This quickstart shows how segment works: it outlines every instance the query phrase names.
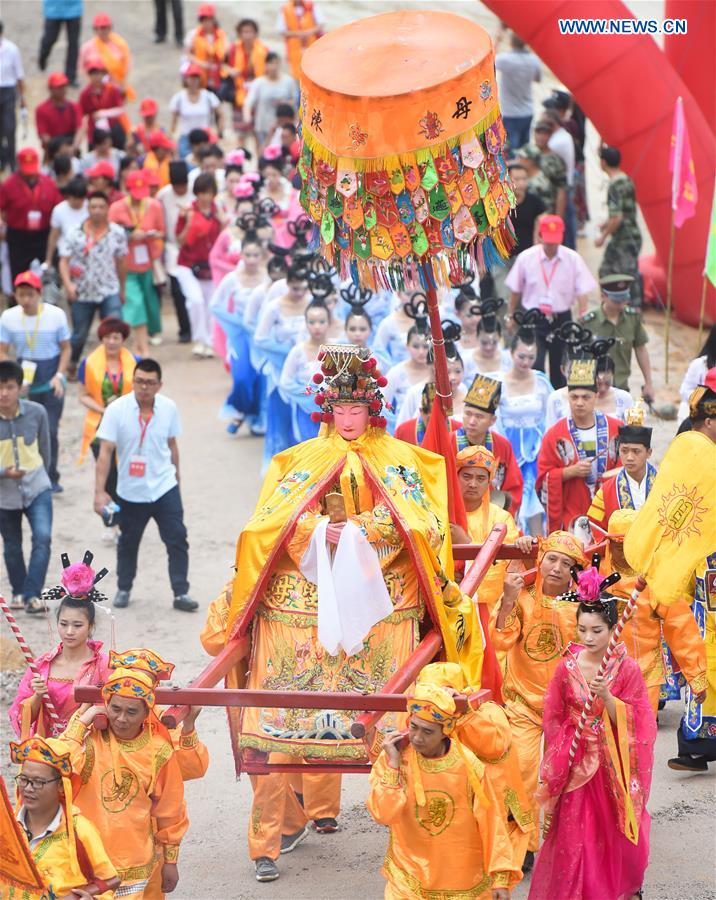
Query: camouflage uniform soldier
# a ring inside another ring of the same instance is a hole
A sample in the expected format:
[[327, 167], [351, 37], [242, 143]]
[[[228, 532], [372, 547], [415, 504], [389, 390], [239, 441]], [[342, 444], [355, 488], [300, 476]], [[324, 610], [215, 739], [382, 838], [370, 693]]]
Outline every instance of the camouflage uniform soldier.
[[642, 244], [642, 237], [637, 221], [635, 189], [632, 180], [618, 168], [621, 161], [620, 153], [616, 148], [603, 146], [600, 151], [601, 166], [610, 179], [607, 196], [609, 220], [600, 226], [601, 234], [594, 243], [600, 248], [609, 238], [599, 270], [599, 277], [612, 274], [627, 274], [634, 278], [631, 290], [631, 299], [636, 306], [640, 305], [642, 300], [641, 281], [638, 269], [638, 258]]
[[[523, 163], [528, 175], [527, 190], [539, 198], [544, 205], [546, 214], [555, 214], [557, 188], [540, 166], [542, 156], [536, 146], [528, 143], [518, 150], [516, 154], [518, 161]], [[557, 158], [558, 162], [564, 167], [563, 163]]]
[[625, 273], [617, 273], [600, 276], [601, 302], [599, 307], [588, 312], [583, 316], [582, 321], [590, 330], [595, 337], [615, 339], [615, 344], [608, 352], [614, 363], [614, 386], [623, 390], [629, 390], [629, 379], [631, 372], [632, 352], [635, 357], [644, 378], [642, 395], [647, 402], [652, 403], [654, 399], [654, 391], [650, 361], [647, 346], [649, 338], [643, 323], [640, 310], [628, 304], [633, 278]]

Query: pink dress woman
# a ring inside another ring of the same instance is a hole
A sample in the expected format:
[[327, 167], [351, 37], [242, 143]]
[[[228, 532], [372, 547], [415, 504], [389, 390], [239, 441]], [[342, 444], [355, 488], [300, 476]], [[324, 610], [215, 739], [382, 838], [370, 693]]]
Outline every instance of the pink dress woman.
[[651, 782], [656, 724], [638, 664], [627, 656], [625, 645], [619, 644], [607, 673], [614, 677], [608, 688], [616, 699], [617, 722], [612, 724], [601, 700], [597, 700], [584, 730], [572, 768], [568, 767], [569, 746], [590, 691], [576, 659], [584, 647], [571, 643], [557, 667], [546, 694], [543, 722], [546, 748], [540, 771], [541, 784], [536, 796], [551, 819], [548, 835], [536, 859], [528, 900], [626, 900], [639, 891], [648, 862], [650, 819], [646, 808]]
[[[78, 684], [100, 686], [104, 684], [108, 676], [108, 654], [100, 652], [103, 645], [101, 641], [90, 640], [86, 643], [92, 651], [92, 657], [82, 665], [76, 680], [52, 678], [50, 674], [52, 663], [62, 652], [62, 643], [47, 653], [37, 658], [35, 662], [40, 675], [47, 684], [49, 696], [61, 720], [60, 730], [64, 730], [71, 715], [78, 709], [80, 704], [74, 700], [74, 686]], [[17, 736], [23, 740], [35, 735], [49, 736], [53, 734], [50, 720], [44, 710], [44, 701], [39, 719], [32, 720], [31, 701], [34, 692], [31, 686], [33, 675], [28, 667], [19, 686], [17, 694], [8, 714], [13, 728]]]

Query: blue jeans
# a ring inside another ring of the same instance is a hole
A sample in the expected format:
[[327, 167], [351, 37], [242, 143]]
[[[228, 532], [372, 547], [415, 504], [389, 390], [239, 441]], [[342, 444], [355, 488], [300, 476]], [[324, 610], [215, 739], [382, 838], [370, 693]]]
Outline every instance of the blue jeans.
[[122, 306], [118, 293], [104, 297], [99, 303], [80, 301], [74, 301], [71, 305], [71, 313], [73, 328], [71, 340], [72, 349], [71, 358], [72, 363], [76, 365], [80, 359], [94, 318], [95, 312], [99, 311], [100, 320], [107, 317], [121, 318]]
[[[52, 493], [49, 489], [42, 492], [24, 509], [0, 509], [0, 531], [3, 541], [4, 560], [13, 594], [21, 594], [25, 600], [39, 596], [43, 588], [50, 557], [53, 512], [52, 501]], [[28, 566], [26, 568], [22, 545], [22, 519], [24, 514], [28, 518], [31, 530], [31, 552]]]
[[188, 590], [188, 548], [187, 531], [183, 521], [183, 508], [178, 484], [154, 502], [140, 503], [130, 502], [119, 496], [120, 511], [119, 516], [120, 534], [117, 549], [117, 584], [119, 590], [130, 591], [136, 574], [139, 547], [145, 528], [151, 518], [156, 521], [161, 539], [167, 549], [169, 576], [174, 596], [186, 594]]
[[503, 123], [506, 131], [510, 149], [510, 156], [513, 156], [517, 150], [530, 141], [530, 134], [532, 115], [516, 117], [503, 116]]

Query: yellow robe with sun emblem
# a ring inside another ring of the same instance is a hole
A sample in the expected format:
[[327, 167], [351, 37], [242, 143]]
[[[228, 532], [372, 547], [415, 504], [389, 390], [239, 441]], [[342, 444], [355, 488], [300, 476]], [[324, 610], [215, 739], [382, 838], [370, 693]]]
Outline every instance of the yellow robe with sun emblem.
[[[180, 843], [188, 827], [184, 797], [182, 774], [172, 745], [163, 735], [145, 730], [132, 741], [119, 740], [107, 730], [88, 729], [74, 714], [61, 738], [70, 746], [73, 771], [81, 780], [74, 802], [84, 816], [95, 825], [122, 882], [122, 887], [136, 885], [131, 898], [142, 898], [146, 886], [155, 867], [165, 862], [177, 862]], [[116, 784], [115, 764], [122, 777]], [[158, 860], [155, 844], [162, 855]]]
[[[462, 756], [452, 741], [446, 756], [434, 759], [425, 758], [409, 747], [401, 754], [401, 766], [398, 771], [389, 766], [385, 753], [380, 754], [372, 769], [367, 807], [374, 819], [390, 829], [389, 844], [382, 871], [387, 881], [385, 900], [412, 900], [418, 898], [445, 900], [452, 898], [489, 900], [493, 887], [507, 887], [521, 879], [521, 871], [515, 863], [500, 807], [489, 780], [484, 777], [484, 765], [464, 746]], [[473, 792], [468, 776], [467, 765], [471, 765], [481, 782], [489, 806], [483, 806]], [[413, 773], [418, 766], [426, 801], [423, 807], [417, 806]]]
[[[493, 644], [498, 654], [505, 652], [507, 669], [503, 687], [503, 695], [517, 753], [526, 795], [532, 799], [537, 788], [539, 767], [541, 758], [542, 720], [546, 690], [565, 648], [576, 636], [576, 613], [578, 604], [545, 596], [534, 585], [521, 591], [514, 609], [508, 617], [502, 630], [492, 629]], [[538, 833], [534, 831], [528, 848], [534, 852], [538, 846]], [[534, 823], [539, 823], [539, 804], [532, 805]], [[494, 613], [500, 612], [497, 604]]]

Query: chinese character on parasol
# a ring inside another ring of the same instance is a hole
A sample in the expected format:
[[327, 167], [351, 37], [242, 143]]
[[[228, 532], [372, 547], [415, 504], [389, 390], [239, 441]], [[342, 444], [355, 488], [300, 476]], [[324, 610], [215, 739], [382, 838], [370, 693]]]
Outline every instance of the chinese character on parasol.
[[492, 41], [484, 28], [463, 17], [436, 11], [405, 10], [357, 20], [324, 36], [307, 50], [302, 59], [301, 86], [302, 148], [298, 166], [302, 184], [300, 202], [315, 226], [315, 247], [345, 277], [364, 287], [400, 290], [419, 288], [427, 292], [435, 355], [436, 382], [445, 414], [450, 414], [451, 400], [435, 285], [460, 284], [468, 272], [483, 271], [507, 258], [516, 240], [508, 212], [516, 203], [502, 153], [505, 137], [498, 101]]
[[326, 35], [303, 54], [301, 75], [302, 151], [298, 167], [302, 179], [301, 204], [320, 233], [320, 251], [342, 274], [365, 286], [398, 289], [426, 287], [427, 268], [439, 284], [458, 283], [466, 272], [485, 269], [507, 258], [515, 237], [508, 215], [515, 201], [502, 151], [505, 137], [497, 95], [492, 42], [484, 28], [469, 20], [449, 13], [408, 10], [360, 19]]

